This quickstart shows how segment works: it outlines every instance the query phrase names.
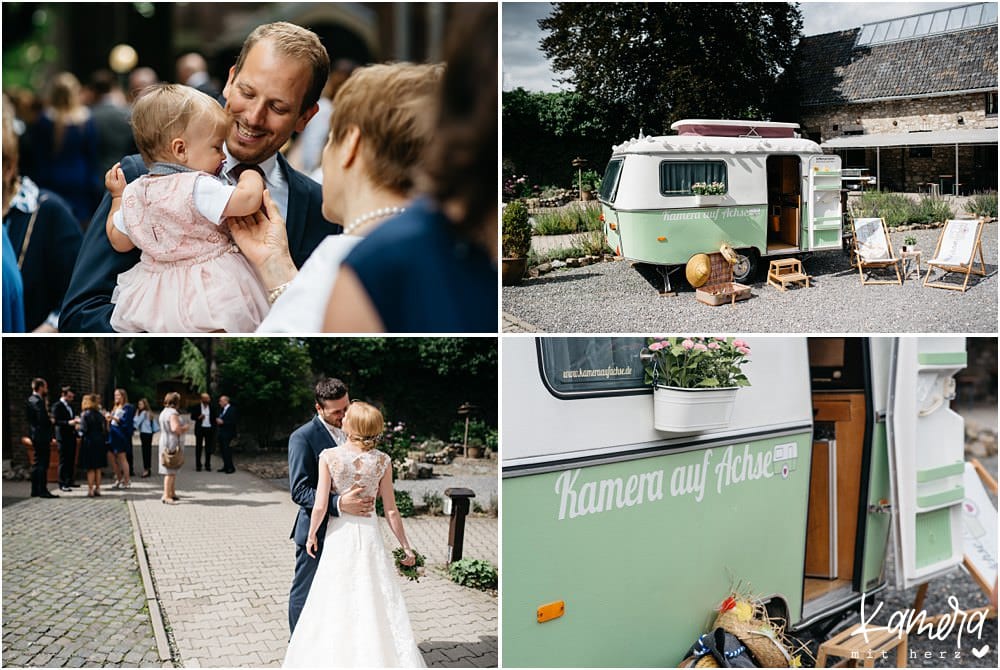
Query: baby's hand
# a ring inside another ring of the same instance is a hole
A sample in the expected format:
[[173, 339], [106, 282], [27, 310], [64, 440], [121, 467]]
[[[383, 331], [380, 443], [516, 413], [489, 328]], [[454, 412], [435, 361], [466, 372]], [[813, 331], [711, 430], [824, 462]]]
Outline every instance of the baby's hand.
[[108, 170], [105, 176], [105, 185], [112, 197], [120, 197], [127, 183], [123, 171], [120, 166], [120, 163], [116, 163], [113, 167]]

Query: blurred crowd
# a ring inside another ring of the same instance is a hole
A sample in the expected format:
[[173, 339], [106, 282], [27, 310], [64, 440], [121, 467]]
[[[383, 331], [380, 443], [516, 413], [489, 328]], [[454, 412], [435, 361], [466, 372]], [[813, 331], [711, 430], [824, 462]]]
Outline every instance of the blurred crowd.
[[[181, 84], [217, 100], [230, 117], [224, 163], [214, 175], [224, 184], [235, 185], [242, 173], [235, 169], [253, 166], [262, 176], [266, 194], [258, 216], [239, 223], [226, 213], [227, 231], [252, 264], [272, 306], [288, 288], [287, 309], [302, 311], [293, 298], [298, 271], [323, 238], [343, 233], [354, 240], [313, 263], [323, 267], [323, 297], [307, 307], [314, 319], [296, 329], [362, 332], [496, 332], [496, 201], [490, 185], [496, 161], [496, 91], [495, 6], [461, 7], [446, 46], [447, 74], [431, 68], [419, 71], [434, 95], [412, 86], [405, 99], [384, 92], [390, 80], [412, 78], [404, 63], [377, 70], [344, 60], [313, 62], [303, 52], [283, 51], [281, 30], [303, 43], [320, 42], [311, 32], [281, 22], [257, 28], [224, 80], [213, 79], [201, 54], [183, 53], [166, 81], [149, 67], [138, 67], [124, 77], [102, 69], [82, 82], [71, 72], [54, 73], [39, 91], [5, 90], [3, 115], [4, 331], [123, 331], [111, 317], [117, 280], [134, 266], [176, 260], [135, 242], [120, 248], [108, 242], [132, 223], [112, 223], [123, 191], [113, 191], [109, 178], [124, 186], [145, 175], [204, 169], [162, 150], [154, 156], [141, 145], [145, 136], [134, 132], [138, 102], [167, 83]], [[291, 112], [258, 107], [246, 87], [265, 85], [300, 104]], [[200, 332], [189, 318], [176, 325], [143, 324], [125, 330]], [[336, 98], [354, 130], [331, 139]], [[361, 242], [379, 223], [406, 212], [422, 225], [398, 223]], [[362, 70], [367, 78], [349, 95], [336, 96], [344, 84]], [[304, 92], [292, 71], [307, 65], [313, 78]], [[180, 226], [169, 221], [193, 257], [202, 256]], [[251, 143], [267, 136], [266, 151], [240, 150], [234, 143]], [[259, 325], [258, 320], [250, 328], [213, 325], [207, 329], [242, 333]], [[171, 311], [171, 303], [145, 304], [153, 314]], [[406, 172], [403, 179], [384, 185], [389, 169]], [[333, 290], [342, 257], [348, 278]], [[431, 265], [406, 250], [418, 242]], [[310, 177], [312, 188], [299, 183], [296, 172]], [[392, 249], [400, 257], [387, 264], [384, 253]], [[171, 300], [183, 302], [183, 286]]]

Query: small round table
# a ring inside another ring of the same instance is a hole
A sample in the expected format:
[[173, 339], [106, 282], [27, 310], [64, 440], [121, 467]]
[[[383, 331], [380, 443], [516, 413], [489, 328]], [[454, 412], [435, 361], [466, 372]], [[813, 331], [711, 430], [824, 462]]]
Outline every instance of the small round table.
[[916, 263], [917, 279], [919, 280], [921, 273], [921, 250], [908, 250], [900, 252], [900, 258], [902, 262], [903, 270], [902, 278], [905, 281], [908, 276], [913, 270], [913, 261], [917, 262]]

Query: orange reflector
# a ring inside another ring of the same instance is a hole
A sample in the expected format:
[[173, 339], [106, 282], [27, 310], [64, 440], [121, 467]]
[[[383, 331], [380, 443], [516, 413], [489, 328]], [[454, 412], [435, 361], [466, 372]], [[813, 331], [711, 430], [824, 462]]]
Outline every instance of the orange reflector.
[[605, 217], [604, 217], [603, 213], [599, 215], [599, 221], [603, 222], [605, 221]]
[[540, 606], [537, 610], [537, 619], [538, 623], [542, 623], [559, 618], [565, 613], [565, 605], [564, 601], [558, 601]]
[[657, 236], [657, 241], [661, 242], [665, 242], [666, 241], [666, 237], [662, 236], [658, 237]]
[[609, 226], [611, 230], [617, 230], [617, 225], [614, 223], [610, 223]]

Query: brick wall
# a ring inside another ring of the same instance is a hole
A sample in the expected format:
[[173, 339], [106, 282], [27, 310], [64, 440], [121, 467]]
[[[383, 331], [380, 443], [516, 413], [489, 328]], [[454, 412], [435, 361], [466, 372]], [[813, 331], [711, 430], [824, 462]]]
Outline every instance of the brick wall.
[[112, 389], [112, 357], [115, 341], [109, 338], [95, 338], [87, 339], [50, 337], [46, 338], [5, 338], [3, 349], [3, 430], [2, 459], [10, 459], [16, 464], [27, 464], [27, 454], [20, 444], [21, 437], [29, 434], [25, 413], [25, 403], [31, 392], [31, 379], [42, 376], [49, 383], [49, 403], [58, 400], [60, 386], [71, 385], [76, 393], [74, 409], [78, 414], [81, 397], [87, 393], [96, 392], [106, 396]]

